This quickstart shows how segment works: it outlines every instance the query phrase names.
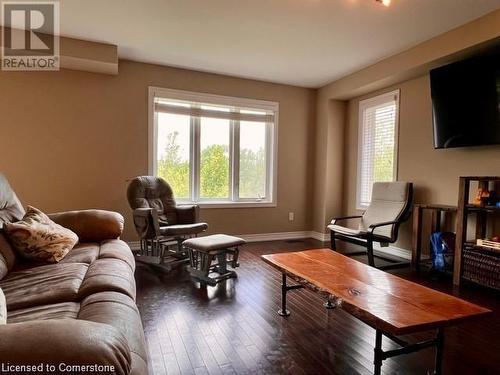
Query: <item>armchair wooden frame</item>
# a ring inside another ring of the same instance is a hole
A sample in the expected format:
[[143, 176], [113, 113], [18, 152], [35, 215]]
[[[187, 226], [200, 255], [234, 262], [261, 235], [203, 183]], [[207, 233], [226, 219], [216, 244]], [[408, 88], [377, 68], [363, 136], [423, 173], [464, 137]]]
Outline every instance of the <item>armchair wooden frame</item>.
[[[335, 240], [337, 239], [361, 246], [366, 247], [366, 251], [357, 251], [344, 254], [348, 256], [367, 255], [369, 265], [383, 270], [399, 268], [409, 266], [411, 262], [397, 262], [393, 259], [379, 255], [375, 255], [373, 245], [374, 242], [379, 242], [382, 247], [386, 247], [397, 240], [397, 235], [394, 241], [385, 237], [378, 236], [373, 233], [376, 228], [388, 225], [399, 225], [403, 222], [395, 220], [396, 221], [390, 221], [373, 224], [369, 226], [369, 230], [365, 235], [361, 235], [357, 237], [354, 237], [330, 231], [331, 245], [331, 250], [337, 250]], [[338, 221], [352, 219], [358, 219], [362, 218], [362, 215], [353, 216], [337, 217], [332, 220], [333, 225]], [[375, 258], [379, 258], [393, 264], [376, 267], [375, 264]]]
[[[390, 243], [396, 242], [398, 238], [399, 228], [401, 224], [408, 220], [411, 215], [413, 200], [413, 187], [411, 183], [408, 189], [408, 193], [405, 205], [395, 219], [396, 220], [384, 221], [370, 224], [367, 229], [355, 234], [349, 234], [343, 233], [330, 229], [331, 245], [331, 250], [336, 250], [336, 239], [355, 244], [366, 248], [366, 250], [347, 253], [345, 255], [350, 256], [363, 255], [367, 255], [369, 265], [384, 270], [405, 267], [410, 265], [409, 261], [400, 262], [390, 258], [379, 254], [375, 255], [373, 245], [374, 242], [379, 242], [382, 247], [388, 247]], [[338, 224], [336, 222], [354, 219], [361, 219], [365, 216], [364, 215], [355, 215], [338, 217], [332, 218], [331, 225]], [[384, 236], [375, 233], [375, 229], [391, 225], [393, 229], [390, 236]], [[390, 263], [386, 265], [380, 266], [375, 266], [375, 257]]]
[[160, 224], [157, 210], [150, 208], [138, 208], [133, 211], [134, 220], [143, 220], [148, 221], [151, 234], [140, 238], [140, 248], [136, 258], [138, 262], [147, 264], [158, 268], [161, 270], [168, 272], [177, 265], [189, 262], [186, 251], [182, 246], [183, 240], [197, 235], [189, 235], [167, 236], [162, 235], [160, 231]]
[[131, 181], [127, 190], [127, 197], [133, 212], [134, 225], [140, 240], [140, 248], [136, 254], [136, 260], [168, 272], [174, 267], [189, 261], [186, 250], [181, 246], [184, 240], [195, 236], [208, 228], [207, 224], [199, 221], [199, 207], [195, 204], [177, 204], [171, 187], [163, 178], [154, 176], [138, 176]]

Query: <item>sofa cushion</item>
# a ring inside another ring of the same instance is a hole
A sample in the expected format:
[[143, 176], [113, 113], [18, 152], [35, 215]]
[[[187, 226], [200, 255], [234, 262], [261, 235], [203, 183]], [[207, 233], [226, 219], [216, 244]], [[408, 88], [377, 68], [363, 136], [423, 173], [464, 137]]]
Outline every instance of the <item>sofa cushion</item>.
[[98, 259], [118, 259], [128, 264], [131, 269], [135, 271], [135, 259], [128, 245], [124, 242], [120, 240], [109, 240], [99, 243], [79, 243], [73, 248], [61, 262], [62, 263], [83, 263], [90, 264]]
[[76, 319], [80, 308], [80, 302], [63, 302], [54, 304], [36, 306], [15, 310], [10, 310], [8, 316], [8, 323], [17, 323], [36, 320], [65, 319]]
[[71, 250], [78, 241], [78, 236], [73, 232], [52, 221], [49, 217], [39, 210], [29, 205], [27, 211], [22, 220], [14, 223], [6, 223], [4, 227], [5, 232], [10, 242], [21, 255], [26, 258], [31, 260], [44, 261], [50, 263], [57, 263]]
[[129, 246], [123, 241], [119, 240], [108, 240], [110, 241], [105, 241], [100, 244], [99, 258], [104, 259], [118, 259], [128, 264], [133, 272], [135, 269], [135, 259], [131, 251]]
[[78, 298], [78, 292], [89, 266], [81, 263], [70, 264], [56, 264], [37, 267], [25, 270], [12, 272], [0, 282], [0, 286], [4, 291], [7, 301], [8, 311], [22, 308], [55, 303], [76, 301]]
[[[0, 351], [2, 359], [12, 365], [29, 365], [50, 364], [56, 366], [56, 370], [50, 374], [88, 374], [93, 373], [98, 374], [129, 375], [131, 368], [131, 355], [128, 344], [124, 336], [112, 326], [105, 324], [74, 319], [55, 319], [8, 324], [0, 326]], [[69, 370], [68, 366], [97, 365], [113, 366], [115, 371], [87, 370]], [[59, 364], [63, 364], [63, 368], [59, 368]]]
[[100, 250], [100, 245], [97, 243], [78, 243], [61, 261], [60, 263], [85, 263], [90, 265], [93, 262], [98, 259]]
[[7, 241], [3, 233], [0, 233], [0, 280], [14, 267], [16, 260], [16, 256], [14, 251], [11, 246]]
[[108, 291], [111, 291], [123, 293], [135, 300], [136, 293], [134, 276], [133, 271], [127, 263], [121, 260], [112, 258], [105, 258], [97, 260], [90, 265], [87, 273], [81, 285], [79, 292], [79, 298], [82, 299], [96, 293]]
[[4, 257], [0, 253], [0, 280], [4, 278], [7, 274], [8, 273], [7, 262], [6, 262]]
[[5, 296], [1, 288], [0, 289], [0, 324], [6, 324], [7, 320], [7, 309]]
[[[103, 323], [112, 326], [122, 333], [127, 340], [131, 353], [136, 355], [141, 359], [135, 367], [139, 367], [142, 362], [147, 362], [147, 356], [143, 329], [139, 312], [133, 300], [129, 297], [120, 293], [110, 292], [104, 292], [91, 295], [82, 301], [79, 314], [77, 319]], [[134, 355], [131, 359], [134, 360]]]
[[2, 228], [4, 223], [8, 223], [20, 220], [23, 216], [25, 212], [24, 209], [15, 193], [10, 186], [7, 180], [2, 173], [0, 176], [0, 229]]

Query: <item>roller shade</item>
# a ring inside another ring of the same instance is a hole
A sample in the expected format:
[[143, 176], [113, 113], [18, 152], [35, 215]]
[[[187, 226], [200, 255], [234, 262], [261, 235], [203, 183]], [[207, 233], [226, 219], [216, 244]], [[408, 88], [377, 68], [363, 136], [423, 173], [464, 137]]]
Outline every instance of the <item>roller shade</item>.
[[159, 102], [155, 102], [155, 111], [159, 113], [165, 113], [191, 116], [198, 117], [204, 117], [221, 119], [243, 121], [273, 123], [275, 118], [274, 113], [250, 113], [231, 111], [232, 110], [227, 111], [214, 109], [209, 109], [191, 106], [185, 106], [165, 103]]
[[359, 165], [358, 172], [358, 206], [368, 206], [371, 201], [372, 187], [374, 182], [383, 182], [396, 180], [396, 167], [395, 169], [397, 117], [398, 94], [388, 94], [360, 103], [360, 117], [359, 152], [358, 161]]

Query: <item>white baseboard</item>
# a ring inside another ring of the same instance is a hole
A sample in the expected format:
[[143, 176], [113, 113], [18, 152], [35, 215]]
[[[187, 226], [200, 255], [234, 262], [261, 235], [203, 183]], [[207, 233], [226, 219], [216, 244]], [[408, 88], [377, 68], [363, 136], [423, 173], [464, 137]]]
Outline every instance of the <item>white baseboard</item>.
[[311, 231], [295, 231], [293, 232], [282, 232], [268, 233], [252, 234], [248, 234], [236, 235], [242, 238], [249, 242], [262, 242], [266, 241], [287, 240], [302, 239], [307, 238], [311, 238]]
[[403, 259], [407, 260], [411, 260], [411, 251], [391, 245], [387, 247], [381, 247], [378, 243], [374, 243], [374, 250], [387, 255], [391, 256], [396, 256]]
[[[242, 238], [249, 242], [262, 242], [266, 241], [289, 240], [311, 238], [322, 242], [326, 242], [330, 240], [330, 237], [328, 233], [322, 233], [314, 231], [296, 231], [292, 232], [282, 232], [268, 233], [250, 234], [236, 235]], [[374, 250], [383, 254], [395, 256], [405, 259], [411, 259], [411, 251], [397, 247], [396, 246], [382, 247], [376, 242], [374, 245]], [[128, 244], [132, 250], [140, 250], [140, 241], [130, 241]]]

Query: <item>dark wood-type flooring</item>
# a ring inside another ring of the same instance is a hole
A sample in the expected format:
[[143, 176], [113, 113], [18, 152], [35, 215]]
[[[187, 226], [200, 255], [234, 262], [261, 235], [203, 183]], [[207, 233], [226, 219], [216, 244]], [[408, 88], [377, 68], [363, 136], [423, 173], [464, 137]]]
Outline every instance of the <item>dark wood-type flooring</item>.
[[[281, 241], [249, 244], [242, 248], [237, 280], [229, 280], [214, 287], [200, 288], [199, 284], [192, 281], [185, 269], [179, 269], [165, 275], [139, 264], [136, 273], [138, 292], [137, 300], [141, 314], [150, 355], [150, 370], [152, 374], [313, 374], [372, 374], [375, 330], [340, 309], [325, 310], [320, 297], [312, 292], [304, 289], [290, 292], [288, 298], [291, 317], [283, 318], [276, 314], [280, 301], [280, 274], [261, 260], [260, 255], [269, 253], [326, 247], [317, 240]], [[500, 374], [500, 293], [466, 284], [456, 295], [494, 310], [493, 314], [485, 318], [446, 329], [444, 363], [444, 374]], [[383, 374], [425, 374], [433, 367], [434, 349], [427, 350], [386, 360], [382, 368]], [[412, 274], [408, 268], [391, 272], [439, 290], [452, 293], [451, 281], [431, 279], [425, 272], [420, 275]], [[432, 332], [407, 337], [415, 340], [431, 338]], [[392, 342], [384, 338], [384, 349], [397, 348]]]

